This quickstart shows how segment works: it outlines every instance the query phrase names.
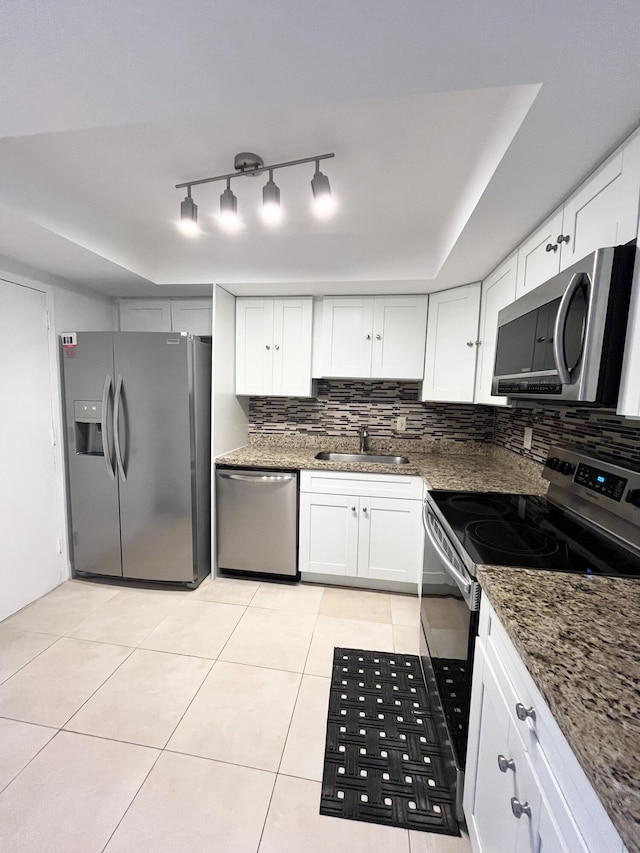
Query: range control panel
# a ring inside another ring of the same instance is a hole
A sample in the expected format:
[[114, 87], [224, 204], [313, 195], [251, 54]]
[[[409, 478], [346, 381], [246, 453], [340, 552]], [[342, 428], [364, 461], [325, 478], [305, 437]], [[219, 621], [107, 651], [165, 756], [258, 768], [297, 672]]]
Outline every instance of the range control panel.
[[602, 468], [597, 468], [580, 462], [577, 467], [574, 477], [574, 482], [584, 487], [600, 493], [616, 501], [620, 501], [625, 488], [628, 482], [628, 478], [621, 477], [611, 473]]
[[566, 493], [571, 493], [628, 522], [638, 525], [640, 521], [640, 470], [624, 467], [609, 459], [599, 459], [583, 454], [572, 448], [551, 447], [542, 474], [555, 488], [556, 499], [561, 494], [557, 489], [561, 489]]

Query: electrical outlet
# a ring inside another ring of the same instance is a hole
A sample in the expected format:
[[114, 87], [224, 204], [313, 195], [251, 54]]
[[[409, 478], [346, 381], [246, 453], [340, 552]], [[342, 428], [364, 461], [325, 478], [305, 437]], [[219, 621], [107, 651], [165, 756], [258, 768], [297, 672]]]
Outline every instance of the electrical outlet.
[[532, 445], [532, 438], [533, 432], [532, 427], [524, 427], [523, 449], [531, 449]]
[[407, 421], [406, 416], [399, 416], [396, 420], [396, 429], [398, 432], [402, 432], [406, 431]]

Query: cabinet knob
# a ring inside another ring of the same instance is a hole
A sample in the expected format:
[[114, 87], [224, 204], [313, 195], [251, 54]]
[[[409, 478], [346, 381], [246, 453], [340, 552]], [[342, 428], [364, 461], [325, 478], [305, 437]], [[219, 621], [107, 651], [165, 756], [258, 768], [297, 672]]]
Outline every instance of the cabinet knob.
[[512, 812], [515, 817], [520, 819], [524, 813], [531, 819], [531, 808], [528, 802], [522, 803], [515, 797], [511, 797], [511, 806]]
[[545, 341], [546, 339], [546, 337], [545, 336], [541, 336], [536, 339], [537, 344], [538, 343], [541, 343]]
[[482, 341], [480, 340], [476, 340], [475, 343], [476, 346], [478, 346], [482, 345]]
[[509, 769], [515, 772], [515, 763], [513, 759], [507, 759], [504, 755], [500, 754], [497, 756], [499, 770], [505, 774]]
[[366, 335], [366, 340], [371, 340], [371, 335], [369, 334]]
[[352, 506], [351, 508], [352, 512], [355, 512], [356, 510], [356, 506]]
[[381, 340], [382, 338], [383, 337], [379, 334], [377, 334], [376, 337], [377, 340]]
[[472, 347], [474, 346], [474, 342], [472, 341], [467, 341], [466, 343], [467, 347]]
[[558, 244], [562, 244], [563, 242], [568, 243], [570, 240], [570, 235], [564, 235], [560, 234], [557, 238], [557, 242]]
[[366, 507], [363, 507], [363, 512], [365, 515], [368, 511]]
[[272, 348], [268, 345], [265, 345], [266, 350], [270, 350]]
[[535, 709], [531, 707], [527, 709], [522, 703], [518, 702], [515, 707], [516, 714], [519, 720], [524, 721], [528, 718], [535, 722], [536, 716]]
[[558, 244], [556, 243], [548, 243], [545, 248], [546, 252], [556, 252], [558, 249]]
[[275, 350], [279, 350], [280, 349], [279, 345], [275, 345]]

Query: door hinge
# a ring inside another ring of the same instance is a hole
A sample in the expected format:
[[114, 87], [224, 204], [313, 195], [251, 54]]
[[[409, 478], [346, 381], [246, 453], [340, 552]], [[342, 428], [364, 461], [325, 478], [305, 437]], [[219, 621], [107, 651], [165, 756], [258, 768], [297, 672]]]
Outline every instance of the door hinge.
[[59, 536], [57, 538], [58, 553], [61, 554], [63, 553], [63, 537]]
[[51, 434], [52, 444], [55, 447], [57, 444], [57, 438], [56, 434], [55, 427], [52, 426], [51, 430]]
[[46, 312], [46, 326], [47, 330], [51, 330], [51, 318], [50, 313], [47, 309]]

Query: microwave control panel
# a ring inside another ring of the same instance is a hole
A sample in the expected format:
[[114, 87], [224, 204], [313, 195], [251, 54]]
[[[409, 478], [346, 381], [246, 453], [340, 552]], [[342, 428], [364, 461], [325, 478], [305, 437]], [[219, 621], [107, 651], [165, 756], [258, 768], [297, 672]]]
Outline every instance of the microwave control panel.
[[498, 394], [502, 395], [517, 394], [560, 394], [563, 388], [562, 384], [558, 382], [546, 382], [542, 380], [531, 381], [525, 380], [499, 380], [498, 385]]

